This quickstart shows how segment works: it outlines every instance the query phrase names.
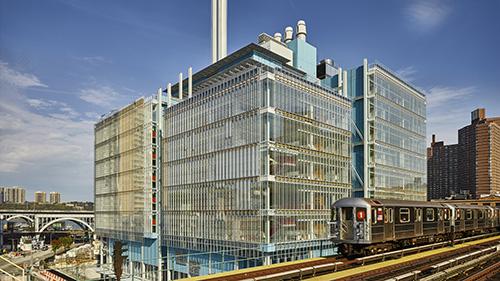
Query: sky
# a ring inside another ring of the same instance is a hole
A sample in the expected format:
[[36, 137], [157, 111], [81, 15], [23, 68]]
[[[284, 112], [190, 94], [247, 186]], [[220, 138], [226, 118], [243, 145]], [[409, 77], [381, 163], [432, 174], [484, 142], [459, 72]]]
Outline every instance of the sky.
[[[177, 81], [179, 72], [186, 73], [190, 65], [195, 72], [211, 64], [210, 23], [210, 0], [157, 1], [59, 0], [0, 0], [0, 185], [17, 185], [27, 188], [27, 199], [32, 201], [35, 190], [62, 192], [62, 200], [93, 200], [93, 126], [99, 116], [129, 103], [140, 97], [154, 94], [158, 88]], [[359, 66], [365, 57], [370, 62], [380, 62], [423, 91], [427, 97], [427, 140], [434, 133], [446, 143], [457, 143], [457, 130], [470, 122], [470, 112], [477, 107], [486, 107], [487, 116], [500, 116], [500, 1], [396, 1], [313, 1], [274, 0], [252, 1], [228, 0], [228, 52], [232, 52], [256, 40], [260, 33], [284, 32], [286, 26], [295, 26], [298, 20], [306, 20], [309, 42], [318, 47], [318, 59], [331, 58], [344, 69]]]

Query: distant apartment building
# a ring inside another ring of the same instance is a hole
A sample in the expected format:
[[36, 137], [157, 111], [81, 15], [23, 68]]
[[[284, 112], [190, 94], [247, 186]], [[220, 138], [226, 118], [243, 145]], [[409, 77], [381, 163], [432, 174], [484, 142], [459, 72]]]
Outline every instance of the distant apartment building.
[[421, 200], [427, 200], [426, 135], [426, 99], [423, 93], [380, 64], [369, 65], [365, 58], [363, 65], [347, 72], [347, 83], [348, 95], [353, 101], [352, 117], [353, 121], [353, 194], [357, 197], [388, 199]]
[[43, 204], [47, 202], [46, 192], [40, 191], [36, 191], [34, 194], [34, 202], [37, 203]]
[[6, 203], [21, 204], [25, 203], [26, 199], [25, 196], [26, 192], [24, 188], [15, 186], [11, 187], [0, 187], [0, 199], [1, 199], [0, 203]]
[[427, 174], [428, 178], [427, 187], [428, 185], [427, 195], [429, 200], [434, 199], [443, 199], [451, 196], [460, 194], [459, 179], [459, 153], [460, 149], [459, 144], [445, 145], [443, 141], [436, 142], [435, 134], [434, 136], [433, 134], [431, 146], [427, 150]]
[[49, 196], [50, 204], [57, 204], [61, 203], [61, 194], [58, 192], [50, 192]]
[[484, 108], [474, 110], [471, 114], [471, 124], [461, 128], [458, 132], [458, 138], [460, 161], [459, 172], [458, 170], [460, 180], [459, 185], [459, 189], [469, 193], [473, 196], [478, 197], [482, 195], [495, 194], [500, 193], [500, 117], [486, 118], [486, 112]]

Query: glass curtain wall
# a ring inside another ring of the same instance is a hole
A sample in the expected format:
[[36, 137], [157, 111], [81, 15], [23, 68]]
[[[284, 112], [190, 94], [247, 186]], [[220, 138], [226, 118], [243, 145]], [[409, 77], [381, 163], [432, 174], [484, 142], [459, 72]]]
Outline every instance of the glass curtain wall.
[[370, 102], [374, 109], [375, 122], [369, 122], [373, 142], [369, 146], [369, 153], [371, 160], [375, 162], [375, 166], [370, 169], [370, 178], [373, 185], [371, 192], [374, 198], [385, 198], [415, 200], [426, 200], [426, 146], [425, 142], [426, 126], [426, 112], [425, 97], [415, 91], [410, 89], [381, 69], [376, 66], [368, 75], [370, 97]]
[[329, 206], [336, 200], [350, 195], [351, 179], [350, 162], [351, 156], [350, 101], [331, 90], [312, 83], [300, 77], [298, 73], [265, 65], [252, 59], [246, 59], [238, 64], [210, 78], [203, 87], [196, 87], [193, 97], [167, 109], [165, 116], [164, 160], [163, 227], [164, 243], [172, 247], [214, 251], [227, 248], [254, 249], [258, 251], [239, 251], [235, 256], [256, 255], [260, 258], [269, 251], [273, 262], [292, 257], [303, 258], [308, 256], [314, 241], [327, 238], [327, 222], [329, 218]]

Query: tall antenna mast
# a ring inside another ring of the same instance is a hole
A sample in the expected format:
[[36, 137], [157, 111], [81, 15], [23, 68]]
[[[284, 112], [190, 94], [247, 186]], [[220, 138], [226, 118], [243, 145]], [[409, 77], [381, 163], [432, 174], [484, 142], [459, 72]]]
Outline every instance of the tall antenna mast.
[[223, 58], [227, 55], [227, 0], [212, 0], [212, 15], [211, 19], [212, 23], [212, 64]]

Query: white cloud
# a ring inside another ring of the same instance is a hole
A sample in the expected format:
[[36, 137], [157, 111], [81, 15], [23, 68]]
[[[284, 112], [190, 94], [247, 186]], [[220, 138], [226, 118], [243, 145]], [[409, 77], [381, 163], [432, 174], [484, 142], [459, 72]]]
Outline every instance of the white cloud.
[[39, 80], [39, 78], [32, 74], [24, 73], [19, 72], [9, 67], [8, 63], [6, 63], [0, 60], [0, 79], [3, 85], [5, 83], [17, 87], [21, 88], [36, 87], [48, 87], [44, 84]]
[[414, 76], [417, 72], [415, 68], [413, 66], [410, 66], [403, 68], [396, 71], [396, 74], [402, 79], [408, 82], [411, 82], [415, 80]]
[[120, 94], [119, 94], [113, 89], [107, 86], [101, 86], [93, 88], [83, 89], [80, 92], [80, 98], [85, 101], [92, 104], [97, 105], [101, 107], [112, 107], [115, 101], [116, 101], [120, 98]]
[[415, 1], [408, 7], [407, 12], [411, 24], [416, 28], [422, 31], [427, 31], [432, 29], [438, 26], [446, 19], [449, 14], [451, 9], [445, 2], [441, 1], [436, 1], [425, 0], [421, 1]]
[[101, 115], [95, 112], [85, 112], [84, 115], [91, 120], [97, 120], [99, 119]]
[[77, 57], [76, 59], [93, 65], [97, 65], [105, 63], [110, 63], [111, 61], [101, 56], [86, 56], [84, 57]]
[[452, 101], [462, 100], [472, 95], [475, 91], [475, 87], [456, 88], [448, 87], [443, 87], [437, 86], [432, 88], [426, 93], [427, 99], [427, 108], [435, 108], [443, 105], [448, 103]]
[[18, 185], [23, 186], [30, 192], [43, 187], [46, 191], [61, 191], [65, 200], [78, 199], [89, 200], [92, 196], [93, 144], [93, 126], [94, 122], [85, 117], [64, 102], [39, 98], [27, 98], [22, 91], [28, 87], [45, 85], [32, 74], [20, 73], [8, 68], [7, 63], [0, 64], [2, 73], [0, 97], [0, 185]]

